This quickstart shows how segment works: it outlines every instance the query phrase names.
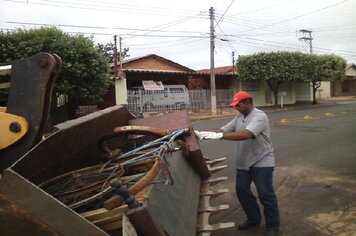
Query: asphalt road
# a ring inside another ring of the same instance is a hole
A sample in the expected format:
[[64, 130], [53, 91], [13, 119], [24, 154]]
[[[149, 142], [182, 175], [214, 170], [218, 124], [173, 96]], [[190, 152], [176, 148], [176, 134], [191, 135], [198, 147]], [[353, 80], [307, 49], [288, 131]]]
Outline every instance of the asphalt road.
[[[276, 163], [274, 183], [280, 205], [281, 217], [281, 224], [280, 235], [329, 235], [356, 236], [356, 230], [356, 102], [341, 102], [333, 105], [305, 106], [277, 111], [271, 110], [266, 110], [271, 124], [271, 134], [275, 152]], [[211, 200], [211, 206], [227, 204], [231, 207], [211, 217], [211, 224], [219, 222], [234, 222], [238, 224], [244, 220], [244, 215], [235, 195], [235, 173], [233, 153], [233, 141], [202, 141], [201, 146], [202, 151], [205, 156], [213, 159], [223, 157], [228, 159], [220, 165], [228, 165], [225, 169], [213, 175], [215, 176], [228, 176], [229, 180], [216, 186], [213, 189], [229, 188], [229, 193]], [[233, 228], [220, 230], [213, 233], [214, 236], [245, 235], [262, 235], [264, 231], [264, 225], [250, 230], [240, 231]], [[198, 130], [208, 130], [222, 126], [232, 118], [226, 118], [193, 122], [193, 127]]]

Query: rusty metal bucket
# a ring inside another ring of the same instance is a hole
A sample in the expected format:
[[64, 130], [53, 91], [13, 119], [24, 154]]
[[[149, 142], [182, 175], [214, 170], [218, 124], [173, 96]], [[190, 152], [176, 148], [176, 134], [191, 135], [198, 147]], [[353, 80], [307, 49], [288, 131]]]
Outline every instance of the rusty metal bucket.
[[[208, 217], [214, 211], [209, 205], [209, 200], [212, 193], [209, 188], [210, 184], [220, 180], [210, 179], [211, 173], [220, 168], [211, 168], [215, 163], [205, 159], [201, 152], [190, 123], [187, 111], [179, 111], [161, 116], [136, 119], [124, 107], [116, 106], [86, 116], [57, 125], [54, 133], [33, 148], [8, 169], [4, 170], [0, 182], [0, 227], [6, 235], [121, 235], [121, 230], [103, 230], [38, 187], [41, 182], [67, 172], [94, 165], [100, 162], [103, 154], [97, 147], [98, 140], [116, 127], [131, 125], [142, 125], [167, 130], [189, 128], [191, 133], [182, 140], [182, 150], [174, 153], [171, 164], [174, 185], [152, 185], [145, 192], [145, 201], [137, 208], [126, 210], [125, 215], [134, 228], [134, 235], [209, 235], [211, 231], [221, 228], [232, 227], [233, 223], [217, 226], [208, 226]], [[177, 220], [181, 224], [176, 224]]]

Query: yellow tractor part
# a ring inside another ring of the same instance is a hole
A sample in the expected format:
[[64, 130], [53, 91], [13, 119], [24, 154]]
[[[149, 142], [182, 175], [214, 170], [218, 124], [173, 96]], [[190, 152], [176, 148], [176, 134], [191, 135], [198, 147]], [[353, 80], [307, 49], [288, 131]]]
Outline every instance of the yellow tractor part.
[[19, 159], [27, 152], [41, 141], [43, 134], [46, 129], [50, 114], [52, 93], [55, 80], [62, 67], [62, 61], [57, 55], [43, 52], [40, 52], [33, 56], [24, 59], [14, 60], [12, 64], [7, 66], [0, 66], [0, 75], [11, 75], [11, 78], [4, 78], [10, 82], [0, 83], [0, 89], [9, 88], [6, 105], [6, 109], [1, 108], [0, 125], [0, 171], [4, 170], [9, 167]]
[[0, 150], [5, 148], [13, 144], [23, 137], [28, 131], [29, 127], [28, 123], [23, 117], [3, 112], [5, 110], [2, 106], [0, 109], [0, 134], [1, 132], [0, 141]]

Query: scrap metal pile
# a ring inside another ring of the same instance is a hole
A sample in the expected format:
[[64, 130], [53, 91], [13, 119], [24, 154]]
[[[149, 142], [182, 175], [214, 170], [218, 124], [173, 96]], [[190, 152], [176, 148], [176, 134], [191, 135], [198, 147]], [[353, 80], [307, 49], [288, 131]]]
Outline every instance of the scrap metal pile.
[[[124, 205], [122, 211], [128, 208], [133, 208], [138, 206], [142, 198], [142, 192], [151, 184], [173, 184], [173, 180], [171, 175], [169, 166], [172, 152], [180, 149], [175, 143], [179, 137], [188, 132], [188, 129], [183, 129], [177, 130], [167, 133], [157, 129], [141, 126], [124, 126], [115, 128], [113, 132], [105, 135], [99, 139], [98, 144], [99, 149], [103, 151], [107, 160], [105, 163], [72, 171], [55, 177], [41, 183], [38, 186], [57, 199], [69, 207], [99, 226], [104, 229], [112, 230], [121, 226], [122, 215], [113, 214], [112, 217], [102, 213], [113, 209]], [[123, 138], [126, 147], [135, 147], [127, 152], [122, 152], [122, 150], [111, 150], [108, 143], [116, 138]]]

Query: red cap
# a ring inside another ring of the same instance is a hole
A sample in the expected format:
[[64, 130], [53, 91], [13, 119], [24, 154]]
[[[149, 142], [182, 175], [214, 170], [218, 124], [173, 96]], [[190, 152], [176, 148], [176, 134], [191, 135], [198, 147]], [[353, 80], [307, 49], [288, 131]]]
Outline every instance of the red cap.
[[243, 100], [245, 99], [252, 98], [252, 97], [249, 93], [242, 91], [240, 91], [236, 93], [235, 94], [230, 105], [228, 106], [232, 107], [235, 106]]

